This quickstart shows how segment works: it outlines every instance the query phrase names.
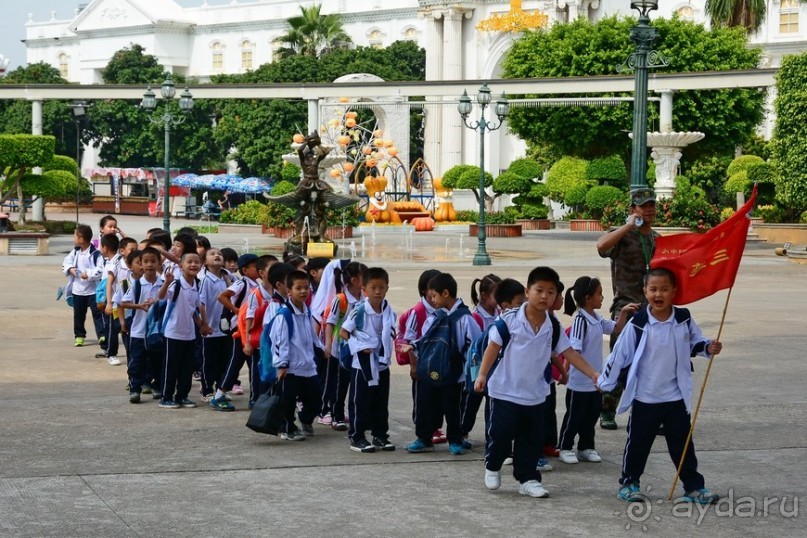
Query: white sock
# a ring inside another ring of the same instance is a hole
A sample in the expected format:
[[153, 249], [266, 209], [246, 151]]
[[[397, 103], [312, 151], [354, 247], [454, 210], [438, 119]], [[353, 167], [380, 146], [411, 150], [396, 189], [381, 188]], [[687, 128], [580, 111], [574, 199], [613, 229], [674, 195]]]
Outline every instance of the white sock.
[[223, 397], [224, 397], [224, 393], [221, 389], [217, 389], [214, 397], [215, 399], [219, 399]]

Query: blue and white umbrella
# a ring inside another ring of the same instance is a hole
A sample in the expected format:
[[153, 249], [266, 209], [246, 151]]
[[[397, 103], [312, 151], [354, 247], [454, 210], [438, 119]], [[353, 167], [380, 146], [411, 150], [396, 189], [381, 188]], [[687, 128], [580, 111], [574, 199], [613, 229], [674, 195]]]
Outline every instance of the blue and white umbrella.
[[170, 180], [171, 185], [177, 187], [191, 188], [195, 188], [195, 180], [199, 177], [195, 174], [189, 173], [185, 173], [187, 174], [182, 174], [175, 177]]

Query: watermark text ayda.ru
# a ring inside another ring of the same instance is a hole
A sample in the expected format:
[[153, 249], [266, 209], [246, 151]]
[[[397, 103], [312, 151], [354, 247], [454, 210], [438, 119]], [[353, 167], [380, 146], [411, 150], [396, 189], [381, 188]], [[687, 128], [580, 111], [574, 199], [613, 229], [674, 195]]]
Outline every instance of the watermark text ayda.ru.
[[697, 518], [696, 524], [700, 524], [709, 511], [713, 510], [715, 517], [757, 518], [777, 517], [796, 518], [799, 514], [799, 496], [766, 496], [759, 499], [749, 496], [735, 497], [733, 489], [729, 489], [727, 495], [719, 500], [712, 506], [689, 503], [677, 503], [672, 506], [672, 517]]

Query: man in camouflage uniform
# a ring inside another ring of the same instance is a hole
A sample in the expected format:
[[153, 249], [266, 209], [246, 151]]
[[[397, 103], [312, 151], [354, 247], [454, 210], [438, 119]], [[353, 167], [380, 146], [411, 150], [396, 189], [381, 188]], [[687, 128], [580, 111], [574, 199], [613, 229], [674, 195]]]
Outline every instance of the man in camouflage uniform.
[[[626, 224], [601, 236], [597, 243], [597, 249], [600, 256], [611, 260], [611, 273], [614, 298], [610, 310], [612, 319], [616, 319], [624, 306], [630, 303], [640, 303], [643, 308], [647, 304], [643, 291], [643, 276], [648, 269], [655, 249], [655, 238], [658, 234], [652, 230], [651, 225], [655, 222], [656, 210], [655, 193], [651, 188], [631, 190], [631, 212]], [[602, 429], [616, 430], [615, 412], [624, 387], [620, 382], [611, 392], [604, 393], [600, 423]], [[616, 338], [612, 336], [611, 341], [612, 348]]]

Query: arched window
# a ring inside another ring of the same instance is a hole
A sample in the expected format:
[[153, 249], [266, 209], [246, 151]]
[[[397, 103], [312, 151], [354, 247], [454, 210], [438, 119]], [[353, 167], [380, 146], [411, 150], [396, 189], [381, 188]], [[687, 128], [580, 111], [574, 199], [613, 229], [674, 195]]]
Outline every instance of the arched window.
[[679, 8], [675, 11], [678, 16], [679, 20], [690, 21], [694, 21], [694, 10], [691, 6], [687, 6], [683, 6]]
[[408, 27], [403, 33], [403, 40], [410, 41], [417, 41], [418, 37], [418, 33], [417, 29], [413, 27]]
[[219, 71], [223, 70], [224, 66], [224, 46], [221, 42], [215, 41], [211, 46], [212, 53], [211, 58], [211, 66], [214, 71]]
[[376, 48], [383, 48], [383, 44], [384, 34], [378, 29], [373, 29], [368, 35], [369, 42], [371, 47]]
[[241, 69], [244, 71], [248, 71], [253, 69], [253, 61], [254, 43], [248, 40], [241, 41]]
[[58, 57], [60, 76], [66, 80], [68, 80], [69, 70], [69, 56], [65, 53], [61, 53]]
[[799, 33], [799, 17], [800, 5], [798, 0], [781, 0], [779, 12], [779, 33], [783, 34], [790, 33]]

